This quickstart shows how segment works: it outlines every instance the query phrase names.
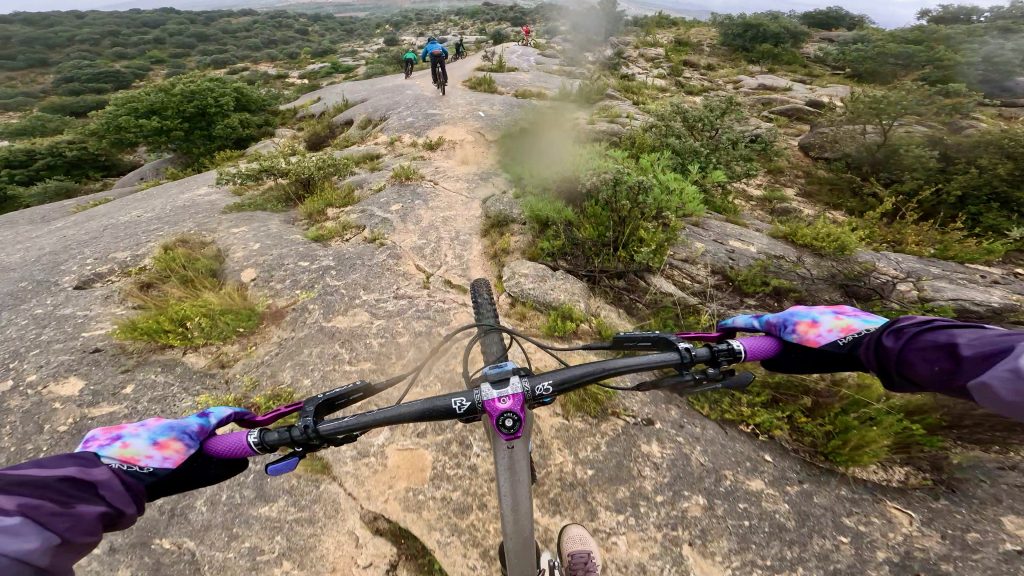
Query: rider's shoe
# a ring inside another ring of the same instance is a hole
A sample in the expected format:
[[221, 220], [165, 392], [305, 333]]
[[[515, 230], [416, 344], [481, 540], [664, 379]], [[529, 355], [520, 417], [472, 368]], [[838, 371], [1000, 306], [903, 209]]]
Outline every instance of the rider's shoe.
[[581, 524], [568, 524], [561, 529], [558, 539], [558, 554], [565, 576], [599, 576], [601, 572], [601, 555], [595, 539]]

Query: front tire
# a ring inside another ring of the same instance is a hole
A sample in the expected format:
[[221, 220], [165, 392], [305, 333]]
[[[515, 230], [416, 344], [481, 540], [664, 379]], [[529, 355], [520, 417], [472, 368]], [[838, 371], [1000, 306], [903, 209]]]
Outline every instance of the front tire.
[[[481, 278], [473, 281], [470, 290], [474, 313], [474, 321], [478, 324], [487, 324], [495, 326], [499, 326], [499, 319], [490, 282], [486, 279]], [[481, 336], [480, 343], [484, 364], [488, 366], [508, 361], [507, 349], [501, 332], [481, 326], [477, 331]]]

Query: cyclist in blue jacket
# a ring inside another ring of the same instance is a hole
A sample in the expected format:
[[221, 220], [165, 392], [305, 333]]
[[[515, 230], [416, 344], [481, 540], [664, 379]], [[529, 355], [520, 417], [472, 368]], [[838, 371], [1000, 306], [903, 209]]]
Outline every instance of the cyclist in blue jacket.
[[[75, 452], [39, 459], [0, 470], [0, 576], [71, 575], [73, 565], [98, 545], [104, 533], [127, 529], [143, 514], [147, 502], [228, 480], [248, 468], [248, 460], [218, 460], [205, 456], [199, 446], [221, 426], [253, 416], [247, 410], [219, 406], [179, 420], [155, 419], [97, 429], [88, 433]], [[877, 376], [886, 388], [895, 392], [935, 392], [973, 401], [998, 414], [1024, 422], [1024, 332], [939, 318], [909, 316], [890, 320], [846, 306], [795, 307], [780, 313], [739, 316], [720, 323], [720, 329], [768, 333], [785, 341], [783, 354], [762, 364], [766, 369], [789, 373], [869, 372]], [[600, 573], [600, 555], [592, 538], [577, 524], [564, 529], [569, 541], [581, 543], [562, 553], [567, 576], [593, 576]]]
[[435, 86], [438, 86], [438, 69], [440, 69], [441, 77], [447, 85], [448, 79], [445, 63], [449, 56], [448, 50], [433, 37], [430, 37], [421, 54], [421, 59], [425, 64], [429, 59], [431, 66], [432, 79]]

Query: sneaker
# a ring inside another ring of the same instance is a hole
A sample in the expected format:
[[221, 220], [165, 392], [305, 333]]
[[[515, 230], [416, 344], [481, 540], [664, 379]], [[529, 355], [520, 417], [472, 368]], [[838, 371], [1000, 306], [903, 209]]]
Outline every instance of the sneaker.
[[596, 541], [588, 531], [580, 524], [568, 524], [561, 529], [558, 539], [558, 554], [565, 576], [599, 576], [601, 572], [601, 556]]

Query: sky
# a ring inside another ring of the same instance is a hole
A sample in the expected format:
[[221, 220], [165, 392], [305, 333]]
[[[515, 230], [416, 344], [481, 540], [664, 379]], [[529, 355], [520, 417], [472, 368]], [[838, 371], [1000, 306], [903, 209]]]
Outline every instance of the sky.
[[[637, 0], [622, 0], [626, 3], [653, 8], [663, 8], [667, 11], [726, 12], [746, 12], [768, 10], [804, 10], [838, 4], [856, 12], [868, 14], [882, 26], [895, 27], [913, 23], [916, 12], [923, 7], [935, 6], [940, 3], [956, 3], [990, 5], [1002, 3], [997, 0], [986, 1], [958, 0], [797, 0]], [[195, 9], [245, 5], [245, 0], [0, 0], [0, 13], [21, 10], [31, 11], [110, 8], [124, 9], [132, 7], [150, 8], [168, 5], [184, 9]]]

